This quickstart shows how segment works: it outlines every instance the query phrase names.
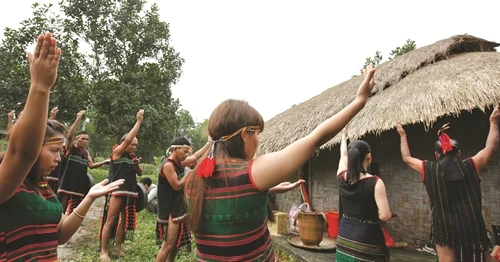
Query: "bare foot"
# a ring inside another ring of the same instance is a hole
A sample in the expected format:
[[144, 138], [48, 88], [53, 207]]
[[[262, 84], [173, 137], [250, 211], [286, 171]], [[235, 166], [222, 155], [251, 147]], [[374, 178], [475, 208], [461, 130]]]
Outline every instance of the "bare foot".
[[120, 257], [125, 257], [125, 253], [120, 249], [122, 248], [115, 248], [114, 251], [115, 254]]
[[101, 262], [109, 262], [111, 261], [109, 256], [107, 252], [103, 252], [100, 254], [100, 258]]
[[76, 244], [76, 240], [74, 238], [70, 238], [68, 241], [69, 244]]

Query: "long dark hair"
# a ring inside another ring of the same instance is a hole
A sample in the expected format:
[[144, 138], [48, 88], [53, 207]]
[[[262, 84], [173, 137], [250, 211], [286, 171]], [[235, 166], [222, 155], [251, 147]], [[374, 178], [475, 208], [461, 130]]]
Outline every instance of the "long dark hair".
[[[38, 158], [28, 173], [24, 181], [25, 184], [28, 189], [33, 190], [39, 192], [40, 190], [39, 186], [39, 182], [42, 182], [42, 178], [40, 175], [39, 162], [39, 158]], [[58, 121], [54, 120], [48, 120], [47, 122], [44, 139], [46, 139], [58, 135], [66, 135], [66, 127]], [[3, 159], [5, 152], [1, 152], [0, 155], [0, 164]]]
[[[264, 131], [264, 120], [258, 111], [252, 107], [245, 101], [229, 99], [223, 102], [214, 110], [209, 119], [208, 124], [208, 131], [211, 138], [215, 141], [222, 137], [233, 133], [244, 127], [251, 126], [260, 126], [260, 131]], [[190, 191], [191, 193], [187, 200], [189, 208], [189, 212], [191, 228], [195, 233], [199, 231], [202, 225], [202, 219], [204, 208], [204, 199], [206, 190], [209, 186], [207, 181], [211, 178], [206, 179], [195, 176], [189, 178], [186, 184], [186, 189]], [[228, 158], [235, 158], [245, 160], [248, 158], [244, 150], [244, 142], [241, 135], [237, 135], [224, 142], [219, 142], [214, 144], [214, 157], [216, 162], [222, 161]], [[268, 217], [270, 221], [274, 221], [274, 216], [270, 205], [268, 203]], [[252, 131], [244, 130], [241, 132], [250, 132]], [[193, 172], [197, 172], [198, 165]]]
[[371, 152], [369, 144], [367, 142], [360, 140], [356, 140], [351, 142], [348, 146], [348, 158], [347, 177], [347, 181], [350, 185], [356, 183], [359, 179], [361, 173], [365, 173], [367, 172], [362, 165], [362, 161], [363, 162], [367, 154]]

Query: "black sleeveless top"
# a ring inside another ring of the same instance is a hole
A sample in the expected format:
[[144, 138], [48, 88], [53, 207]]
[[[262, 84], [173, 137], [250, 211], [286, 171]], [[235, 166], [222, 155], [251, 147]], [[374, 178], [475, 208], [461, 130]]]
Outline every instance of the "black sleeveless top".
[[374, 195], [375, 185], [379, 178], [376, 176], [366, 176], [350, 186], [344, 179], [344, 172], [338, 174], [339, 188], [340, 213], [348, 217], [360, 220], [375, 222], [379, 221], [378, 209]]
[[452, 247], [473, 247], [485, 250], [489, 247], [489, 241], [485, 224], [482, 213], [481, 179], [478, 173], [474, 162], [471, 157], [462, 161], [454, 162], [456, 161], [442, 161], [438, 162], [428, 161], [423, 161], [423, 181], [426, 187], [430, 202], [432, 214], [432, 233], [431, 238], [436, 244], [445, 245]]
[[81, 196], [85, 196], [88, 192], [90, 188], [90, 181], [87, 175], [88, 163], [88, 151], [84, 149], [78, 148], [75, 144], [71, 149], [65, 158], [65, 165], [60, 171], [60, 177], [59, 192]]
[[139, 165], [133, 163], [134, 156], [129, 153], [125, 152], [120, 158], [115, 160], [111, 160], [109, 168], [109, 173], [108, 178], [110, 183], [120, 179], [124, 179], [125, 180], [124, 184], [120, 186], [117, 190], [112, 193], [113, 196], [119, 196], [138, 197], [137, 188], [137, 180], [136, 176], [137, 172], [136, 169], [136, 165]]
[[178, 163], [173, 160], [165, 157], [161, 165], [158, 180], [158, 221], [162, 223], [168, 222], [169, 217], [171, 214], [173, 221], [181, 219], [185, 216], [186, 212], [186, 208], [184, 202], [184, 190], [175, 191], [172, 187], [163, 173], [163, 166], [169, 162], [173, 164], [177, 175], [177, 179], [180, 179], [184, 174], [184, 168]]

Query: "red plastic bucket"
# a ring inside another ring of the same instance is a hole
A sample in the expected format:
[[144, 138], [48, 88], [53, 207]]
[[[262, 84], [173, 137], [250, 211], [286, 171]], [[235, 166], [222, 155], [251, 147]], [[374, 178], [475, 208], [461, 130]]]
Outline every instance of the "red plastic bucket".
[[325, 215], [327, 219], [328, 229], [328, 237], [336, 239], [338, 235], [339, 215], [339, 213], [337, 212], [327, 212]]

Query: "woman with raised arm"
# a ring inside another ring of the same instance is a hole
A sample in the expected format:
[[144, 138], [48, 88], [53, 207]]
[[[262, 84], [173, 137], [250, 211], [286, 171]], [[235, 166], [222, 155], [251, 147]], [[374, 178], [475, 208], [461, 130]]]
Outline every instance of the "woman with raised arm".
[[63, 125], [53, 120], [47, 120], [48, 105], [50, 90], [56, 79], [61, 50], [56, 47], [56, 41], [49, 32], [38, 37], [37, 43], [34, 54], [28, 53], [31, 79], [31, 84], [23, 115], [16, 123], [11, 134], [7, 151], [3, 156], [0, 167], [0, 261], [57, 261], [57, 244], [63, 244], [75, 233], [80, 226], [88, 210], [95, 199], [116, 189], [124, 181], [118, 181], [105, 186], [106, 181], [94, 186], [86, 197], [71, 216], [63, 216], [61, 206], [54, 194], [47, 184], [45, 178], [53, 170], [57, 167], [60, 157], [65, 129]]
[[372, 79], [376, 69], [370, 67], [367, 72], [354, 101], [342, 110], [319, 125], [308, 135], [296, 141], [280, 151], [254, 157], [259, 143], [258, 134], [264, 130], [264, 122], [262, 116], [245, 101], [235, 100], [226, 100], [217, 107], [210, 117], [208, 124], [209, 135], [213, 139], [211, 152], [196, 168], [196, 177], [187, 182], [186, 191], [189, 208], [190, 224], [195, 236], [198, 259], [204, 261], [274, 261], [275, 259], [267, 224], [269, 218], [273, 218], [267, 203], [270, 189], [287, 180], [308, 160], [315, 150], [335, 136], [365, 105], [373, 87]]
[[392, 215], [389, 206], [384, 183], [379, 177], [367, 173], [372, 160], [371, 150], [369, 144], [361, 140], [355, 140], [347, 145], [348, 133], [348, 128], [346, 127], [343, 132], [340, 150], [340, 157], [337, 174], [337, 179], [339, 183], [339, 211], [340, 216], [339, 231], [337, 240], [336, 261], [389, 261], [389, 255], [388, 249], [385, 244], [385, 239], [381, 228], [380, 221], [386, 221], [390, 220]]
[[[102, 261], [110, 261], [108, 247], [110, 239], [116, 236], [114, 250], [116, 254], [121, 257], [125, 256], [121, 248], [123, 243], [126, 231], [135, 229], [136, 223], [135, 202], [138, 197], [136, 175], [142, 176], [142, 170], [139, 164], [141, 160], [134, 155], [138, 144], [137, 134], [143, 121], [144, 110], [140, 109], [136, 117], [137, 121], [132, 130], [121, 138], [120, 144], [113, 147], [113, 151], [110, 158], [109, 177], [110, 181], [113, 181], [124, 178], [125, 182], [119, 189], [108, 196], [105, 204], [103, 217], [102, 219], [99, 237], [101, 240], [101, 252], [100, 257]], [[120, 224], [116, 227], [119, 220]]]
[[400, 136], [402, 157], [404, 162], [421, 174], [422, 180], [426, 187], [430, 202], [431, 214], [431, 240], [435, 246], [439, 261], [488, 261], [489, 256], [487, 252], [490, 245], [482, 212], [482, 202], [479, 171], [487, 164], [498, 148], [499, 142], [499, 136], [498, 123], [500, 119], [500, 107], [496, 106], [490, 117], [490, 128], [485, 148], [472, 157], [462, 160], [457, 141], [450, 138], [444, 131], [450, 127], [447, 123], [438, 132], [438, 140], [434, 143], [435, 161], [425, 161], [412, 157], [409, 149], [406, 132], [400, 124], [397, 125], [397, 130]]

